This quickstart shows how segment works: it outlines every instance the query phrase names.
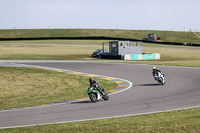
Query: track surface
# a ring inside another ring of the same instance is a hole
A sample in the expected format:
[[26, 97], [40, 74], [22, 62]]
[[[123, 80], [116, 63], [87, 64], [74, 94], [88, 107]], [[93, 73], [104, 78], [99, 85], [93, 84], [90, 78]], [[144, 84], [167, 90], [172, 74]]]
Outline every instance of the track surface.
[[69, 70], [102, 75], [126, 79], [132, 82], [133, 86], [129, 90], [113, 95], [111, 95], [109, 101], [101, 101], [94, 104], [89, 101], [85, 101], [74, 103], [69, 103], [52, 106], [33, 108], [28, 109], [0, 112], [0, 128], [42, 124], [49, 123], [58, 123], [72, 121], [76, 121], [88, 119], [92, 119], [109, 117], [144, 113], [162, 111], [196, 106], [200, 106], [200, 68], [185, 68], [161, 66], [159, 67], [163, 72], [167, 79], [165, 86], [158, 85], [156, 81], [152, 78], [152, 66], [146, 65], [117, 64], [101, 63], [72, 62], [71, 62], [35, 62], [30, 63], [22, 63], [25, 64], [41, 66], [50, 67]]

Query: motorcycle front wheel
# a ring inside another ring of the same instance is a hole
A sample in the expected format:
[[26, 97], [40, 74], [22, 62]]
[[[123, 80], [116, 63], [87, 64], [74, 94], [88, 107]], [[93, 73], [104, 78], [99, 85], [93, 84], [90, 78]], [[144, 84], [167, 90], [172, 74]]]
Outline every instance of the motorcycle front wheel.
[[105, 100], [108, 100], [109, 98], [108, 94], [106, 93], [101, 97]]
[[97, 101], [97, 94], [91, 93], [90, 92], [89, 97], [91, 101], [92, 102], [96, 103]]
[[166, 83], [163, 82], [163, 78], [161, 78], [159, 79], [161, 84], [164, 85]]

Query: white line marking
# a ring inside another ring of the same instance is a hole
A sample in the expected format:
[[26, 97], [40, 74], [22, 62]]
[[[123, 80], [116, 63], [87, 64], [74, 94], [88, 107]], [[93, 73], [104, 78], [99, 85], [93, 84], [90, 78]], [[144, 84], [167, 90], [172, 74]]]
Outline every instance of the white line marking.
[[4, 127], [0, 127], [0, 129], [13, 128], [25, 127], [38, 126], [46, 125], [57, 124], [69, 123], [76, 122], [88, 121], [95, 120], [108, 119], [113, 118], [126, 117], [133, 116], [144, 115], [149, 114], [162, 113], [172, 111], [184, 110], [186, 109], [199, 108], [200, 106], [194, 106], [190, 107], [180, 108], [168, 110], [158, 111], [153, 112], [139, 113], [134, 114], [122, 115], [117, 116], [103, 117], [99, 118], [85, 119], [80, 120], [66, 121], [59, 122], [47, 123], [38, 124], [26, 125], [16, 126]]

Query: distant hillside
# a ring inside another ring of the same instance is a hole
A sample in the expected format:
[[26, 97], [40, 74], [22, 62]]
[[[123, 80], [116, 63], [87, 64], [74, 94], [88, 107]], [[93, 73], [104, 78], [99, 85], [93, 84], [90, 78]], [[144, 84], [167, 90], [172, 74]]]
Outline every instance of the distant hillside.
[[143, 40], [143, 39], [148, 37], [146, 36], [150, 33], [156, 33], [157, 36], [160, 37], [161, 40], [167, 42], [194, 43], [200, 44], [200, 38], [196, 36], [191, 32], [185, 32], [165, 31], [160, 31], [140, 30], [128, 30], [108, 29], [18, 29], [10, 30], [6, 29], [8, 30], [0, 30], [0, 38], [25, 38], [44, 37], [78, 37], [97, 36], [114, 37], [127, 38]]

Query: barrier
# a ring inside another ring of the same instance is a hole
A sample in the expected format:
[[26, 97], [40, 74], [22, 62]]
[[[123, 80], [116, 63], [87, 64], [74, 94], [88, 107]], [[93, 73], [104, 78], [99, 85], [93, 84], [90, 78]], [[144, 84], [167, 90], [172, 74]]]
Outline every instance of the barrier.
[[[43, 37], [27, 38], [0, 38], [0, 41], [13, 41], [28, 40], [116, 40], [131, 41], [139, 41], [149, 43], [153, 43], [167, 45], [183, 45], [183, 43], [173, 42], [165, 42], [153, 41], [141, 40], [137, 39], [125, 38], [113, 37], [97, 36], [81, 36], [79, 37]], [[185, 46], [193, 46], [200, 47], [200, 44], [185, 43]]]
[[125, 60], [155, 60], [160, 59], [160, 54], [158, 53], [153, 53], [151, 54], [138, 54], [124, 55], [123, 58]]

